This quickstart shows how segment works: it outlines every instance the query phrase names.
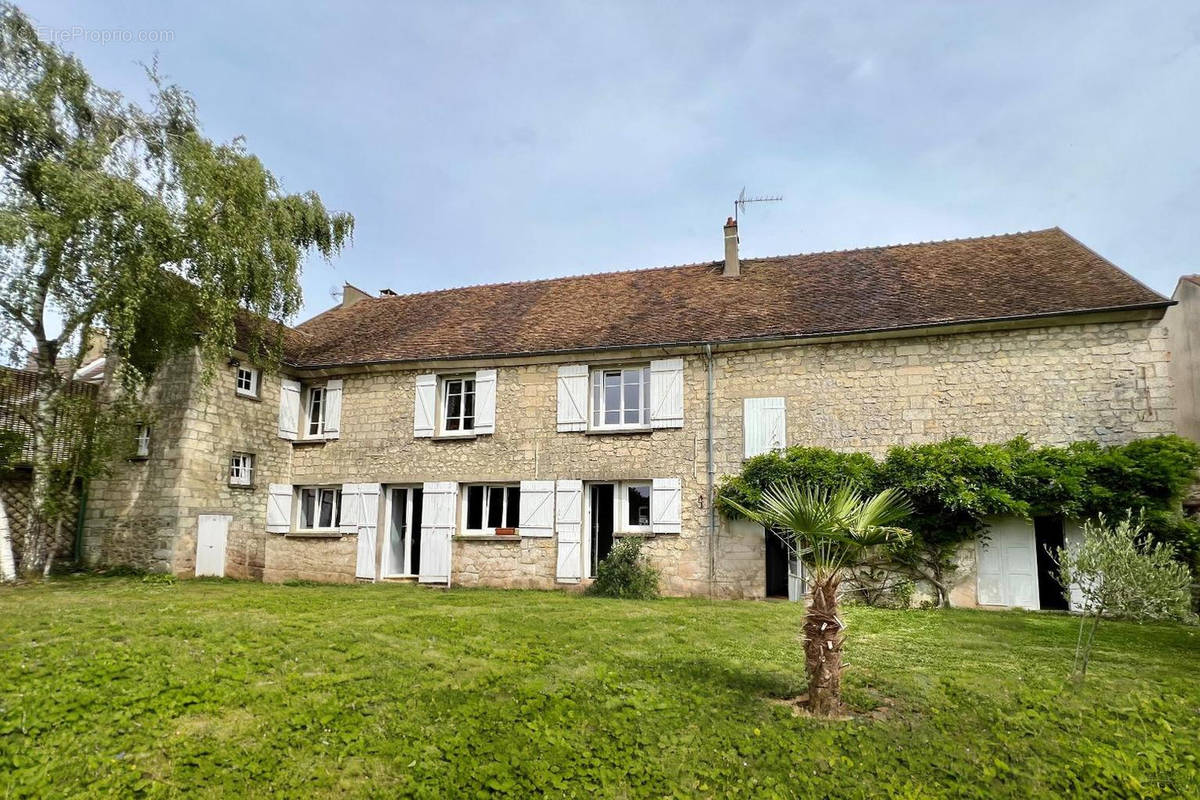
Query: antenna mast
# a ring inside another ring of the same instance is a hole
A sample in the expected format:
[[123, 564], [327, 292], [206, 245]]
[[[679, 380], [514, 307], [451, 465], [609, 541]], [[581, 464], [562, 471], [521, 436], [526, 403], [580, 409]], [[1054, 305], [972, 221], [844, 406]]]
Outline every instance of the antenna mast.
[[734, 219], [736, 223], [739, 220], [740, 214], [745, 211], [745, 206], [750, 203], [773, 202], [778, 202], [783, 200], [783, 196], [778, 196], [746, 197], [745, 187], [743, 187], [738, 198], [734, 202]]

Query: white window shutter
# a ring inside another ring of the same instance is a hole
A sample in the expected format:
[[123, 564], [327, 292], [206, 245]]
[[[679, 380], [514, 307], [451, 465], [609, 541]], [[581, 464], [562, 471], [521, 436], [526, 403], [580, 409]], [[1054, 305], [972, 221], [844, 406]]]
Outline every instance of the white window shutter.
[[786, 448], [786, 430], [785, 399], [781, 397], [771, 398], [745, 398], [744, 403], [744, 456], [748, 458], [774, 450], [780, 450]]
[[582, 575], [581, 533], [582, 529], [582, 480], [559, 480], [556, 484], [555, 516], [557, 535], [557, 561], [556, 578], [559, 583], [577, 583]]
[[651, 416], [650, 423], [652, 428], [677, 428], [683, 426], [683, 359], [677, 358], [652, 361], [650, 379], [650, 406]]
[[588, 392], [588, 366], [584, 364], [561, 365], [558, 370], [557, 387], [557, 431], [562, 432], [571, 432], [586, 431], [587, 427]]
[[479, 434], [493, 434], [495, 429], [496, 389], [497, 373], [496, 369], [476, 370], [475, 377], [475, 408], [474, 433]]
[[301, 385], [298, 381], [287, 378], [282, 378], [281, 380], [278, 434], [281, 438], [296, 440], [299, 428], [300, 401]]
[[[373, 581], [377, 578], [377, 538], [379, 503], [381, 484], [358, 484], [356, 493], [357, 501], [357, 550], [356, 577], [369, 579]], [[345, 498], [345, 488], [343, 488], [343, 498]]]
[[436, 414], [437, 375], [433, 374], [417, 375], [414, 404], [414, 438], [428, 438], [433, 436]]
[[268, 489], [266, 531], [276, 533], [288, 533], [291, 528], [291, 520], [293, 493], [293, 487], [289, 484], [269, 484]]
[[420, 563], [418, 579], [420, 583], [450, 583], [452, 540], [456, 527], [458, 486], [455, 482], [427, 482], [423, 486]]
[[535, 537], [552, 537], [554, 533], [554, 501], [555, 485], [554, 481], [520, 481], [520, 500], [519, 531], [522, 536]]
[[651, 531], [655, 534], [677, 534], [681, 532], [681, 481], [677, 478], [654, 478], [652, 482], [651, 509]]
[[342, 485], [341, 490], [340, 510], [339, 514], [340, 520], [339, 526], [342, 533], [348, 535], [357, 534], [361, 510], [360, 484], [347, 483]]
[[338, 439], [340, 434], [340, 424], [343, 396], [343, 380], [339, 379], [328, 380], [326, 385], [325, 400], [325, 414], [324, 439]]

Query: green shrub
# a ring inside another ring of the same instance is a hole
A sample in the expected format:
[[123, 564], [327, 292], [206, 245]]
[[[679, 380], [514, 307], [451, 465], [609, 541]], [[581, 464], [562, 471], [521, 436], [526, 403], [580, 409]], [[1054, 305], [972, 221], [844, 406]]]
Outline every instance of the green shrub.
[[652, 599], [659, 595], [658, 583], [659, 575], [642, 552], [643, 539], [639, 537], [624, 537], [617, 541], [607, 557], [598, 564], [595, 580], [588, 590], [589, 595], [630, 599]]

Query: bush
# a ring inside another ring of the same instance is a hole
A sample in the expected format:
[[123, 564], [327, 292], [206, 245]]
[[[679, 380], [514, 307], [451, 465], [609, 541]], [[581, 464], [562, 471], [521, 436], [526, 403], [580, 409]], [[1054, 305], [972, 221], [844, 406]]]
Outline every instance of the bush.
[[642, 551], [643, 538], [638, 537], [624, 537], [615, 544], [607, 557], [599, 563], [594, 581], [587, 593], [597, 596], [631, 599], [652, 599], [659, 595], [658, 585], [659, 572], [651, 566]]

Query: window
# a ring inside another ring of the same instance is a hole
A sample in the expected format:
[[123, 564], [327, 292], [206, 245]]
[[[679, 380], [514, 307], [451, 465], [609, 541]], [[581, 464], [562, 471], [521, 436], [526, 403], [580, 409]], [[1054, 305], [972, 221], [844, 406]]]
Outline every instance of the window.
[[612, 369], [597, 369], [592, 371], [592, 428], [638, 428], [647, 427], [650, 421], [649, 402], [650, 366]]
[[308, 388], [308, 396], [305, 420], [305, 435], [309, 437], [318, 437], [324, 435], [326, 408], [326, 387], [317, 386]]
[[337, 528], [340, 524], [341, 489], [333, 487], [307, 487], [299, 489], [299, 517], [298, 530], [317, 530]]
[[443, 433], [452, 434], [473, 432], [475, 425], [475, 378], [457, 377], [443, 379], [442, 386]]
[[144, 424], [138, 423], [135, 441], [135, 456], [139, 458], [147, 458], [149, 455], [150, 439], [150, 427]]
[[517, 528], [519, 523], [520, 503], [520, 485], [468, 485], [464, 493], [464, 530], [469, 533], [483, 534], [492, 533], [498, 528]]
[[253, 473], [254, 455], [249, 453], [235, 452], [232, 456], [229, 474], [229, 483], [233, 486], [253, 486]]
[[649, 530], [650, 525], [651, 483], [626, 483], [621, 485], [623, 505], [620, 530], [627, 531]]
[[259, 385], [259, 372], [256, 368], [239, 366], [236, 370], [236, 394], [242, 396], [258, 398]]

